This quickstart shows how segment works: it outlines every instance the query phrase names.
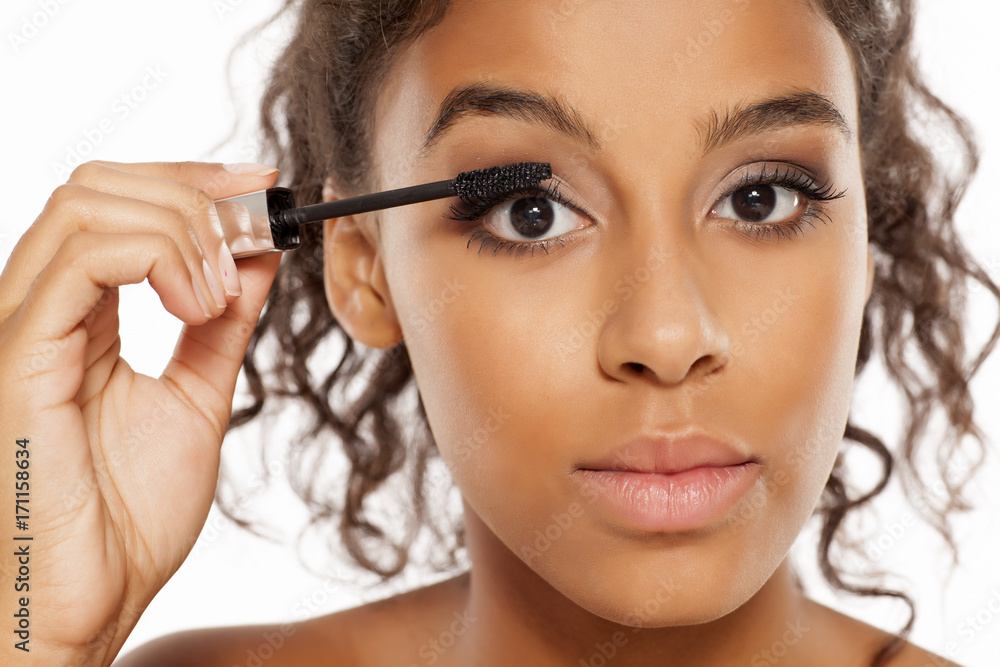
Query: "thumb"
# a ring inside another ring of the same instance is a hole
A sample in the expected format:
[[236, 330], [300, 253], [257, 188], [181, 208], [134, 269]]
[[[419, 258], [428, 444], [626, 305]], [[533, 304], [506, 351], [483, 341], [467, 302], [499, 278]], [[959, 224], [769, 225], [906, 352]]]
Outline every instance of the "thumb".
[[178, 385], [195, 406], [199, 406], [212, 423], [217, 425], [220, 435], [225, 432], [231, 411], [236, 381], [249, 343], [284, 253], [274, 252], [237, 260], [242, 292], [219, 316], [200, 325], [184, 324], [171, 359], [160, 378], [168, 378]]

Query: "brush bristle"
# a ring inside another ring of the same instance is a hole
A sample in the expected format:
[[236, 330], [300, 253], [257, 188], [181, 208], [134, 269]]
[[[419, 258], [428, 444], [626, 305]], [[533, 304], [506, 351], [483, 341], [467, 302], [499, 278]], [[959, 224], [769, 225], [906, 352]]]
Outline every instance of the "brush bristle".
[[462, 173], [455, 178], [455, 187], [457, 196], [469, 200], [486, 198], [492, 194], [510, 192], [536, 185], [540, 181], [551, 178], [551, 167], [549, 163], [522, 162]]

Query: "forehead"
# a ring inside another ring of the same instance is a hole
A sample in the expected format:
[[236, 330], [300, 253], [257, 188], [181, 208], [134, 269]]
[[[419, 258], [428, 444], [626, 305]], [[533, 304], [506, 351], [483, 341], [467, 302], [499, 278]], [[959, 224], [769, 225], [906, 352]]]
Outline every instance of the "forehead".
[[375, 110], [376, 152], [384, 166], [420, 154], [429, 128], [434, 124], [441, 103], [455, 87], [485, 82], [548, 93], [568, 102], [610, 145], [627, 145], [630, 149], [655, 151], [666, 142], [693, 138], [708, 109], [720, 114], [737, 105], [798, 90], [816, 91], [835, 103], [852, 129], [857, 127], [857, 103], [850, 52], [831, 22], [808, 0], [641, 0], [626, 2], [595, 0], [460, 0], [451, 5], [444, 19], [401, 52], [384, 82]]

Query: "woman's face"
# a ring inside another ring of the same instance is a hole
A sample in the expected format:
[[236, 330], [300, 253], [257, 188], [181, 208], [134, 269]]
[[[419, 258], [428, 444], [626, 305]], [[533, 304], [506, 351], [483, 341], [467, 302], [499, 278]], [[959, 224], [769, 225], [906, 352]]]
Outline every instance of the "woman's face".
[[[833, 464], [847, 418], [863, 310], [870, 288], [865, 205], [857, 138], [857, 96], [849, 53], [832, 24], [806, 1], [738, 0], [613, 2], [516, 0], [508, 2], [456, 2], [443, 21], [402, 52], [379, 94], [375, 120], [377, 187], [386, 189], [451, 178], [461, 172], [521, 161], [549, 162], [560, 191], [573, 205], [534, 201], [536, 220], [525, 213], [525, 202], [498, 206], [477, 224], [446, 219], [452, 199], [382, 211], [377, 231], [370, 225], [388, 290], [387, 305], [402, 332], [437, 446], [462, 493], [471, 535], [477, 525], [567, 598], [600, 617], [631, 625], [656, 626], [703, 622], [717, 618], [747, 601], [775, 571], [814, 508]], [[716, 435], [759, 463], [750, 491], [712, 520], [683, 530], [646, 530], [607, 508], [578, 470], [632, 438], [695, 426]], [[454, 109], [428, 148], [423, 145], [451, 91], [471, 86], [519, 91], [535, 100], [491, 98]], [[635, 615], [668, 579], [672, 603]], [[482, 244], [483, 231], [511, 244], [551, 240], [548, 249]], [[794, 188], [811, 186], [838, 199], [813, 202]], [[784, 179], [784, 185], [746, 187], [762, 177]], [[566, 117], [559, 123], [543, 100], [553, 100]]]

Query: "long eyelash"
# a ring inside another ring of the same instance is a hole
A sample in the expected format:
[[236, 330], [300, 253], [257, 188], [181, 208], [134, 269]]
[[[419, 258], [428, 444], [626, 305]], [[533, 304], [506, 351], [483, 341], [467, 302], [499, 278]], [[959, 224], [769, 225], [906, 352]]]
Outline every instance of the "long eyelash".
[[[460, 204], [455, 204], [450, 207], [450, 215], [443, 216], [451, 220], [477, 222], [497, 207], [519, 197], [529, 196], [550, 199], [576, 211], [582, 213], [576, 205], [559, 190], [558, 182], [553, 181], [544, 186], [536, 185], [524, 188], [494, 193], [488, 196], [473, 198], [460, 198]], [[481, 240], [479, 254], [485, 248], [494, 248], [494, 256], [502, 250], [509, 254], [517, 252], [515, 257], [519, 257], [525, 252], [531, 251], [532, 257], [536, 249], [546, 252], [552, 244], [564, 245], [564, 241], [558, 237], [542, 241], [518, 242], [505, 240], [479, 227], [473, 227], [470, 231], [470, 238], [467, 247], [476, 239]]]
[[832, 222], [828, 214], [821, 204], [844, 197], [847, 188], [835, 192], [833, 184], [829, 181], [819, 184], [803, 173], [786, 166], [782, 174], [777, 167], [770, 174], [764, 166], [757, 175], [747, 174], [724, 195], [718, 201], [725, 200], [738, 190], [749, 185], [776, 185], [797, 191], [813, 202], [798, 218], [780, 223], [762, 224], [733, 219], [734, 226], [758, 240], [769, 241], [774, 235], [778, 236], [778, 245], [781, 238], [791, 239], [795, 235], [803, 233], [802, 224], [807, 224], [811, 227], [815, 227], [812, 221], [817, 220], [826, 224]]
[[770, 174], [764, 166], [757, 175], [747, 174], [726, 193], [723, 198], [727, 197], [737, 190], [748, 185], [756, 185], [760, 184], [786, 186], [799, 191], [807, 197], [815, 201], [829, 201], [843, 197], [846, 192], [846, 188], [838, 192], [833, 192], [833, 184], [828, 181], [822, 184], [818, 184], [811, 178], [800, 171], [785, 166], [784, 172], [780, 173], [777, 167]]
[[527, 195], [551, 199], [567, 206], [573, 206], [572, 202], [560, 192], [557, 182], [551, 181], [548, 185], [544, 186], [537, 185], [500, 192], [492, 193], [488, 196], [473, 198], [464, 197], [460, 199], [461, 203], [450, 206], [450, 215], [445, 218], [462, 221], [477, 221], [489, 213], [494, 208], [518, 196]]
[[[741, 188], [750, 185], [776, 185], [797, 191], [814, 203], [796, 219], [780, 223], [763, 224], [734, 220], [733, 225], [757, 240], [769, 241], [776, 234], [780, 238], [792, 239], [796, 235], [803, 233], [802, 224], [814, 227], [813, 221], [817, 220], [826, 224], [832, 222], [824, 208], [820, 204], [841, 198], [846, 194], [846, 188], [835, 192], [833, 184], [829, 181], [819, 184], [802, 172], [786, 166], [782, 173], [777, 166], [770, 174], [764, 166], [757, 175], [745, 174], [720, 200], [724, 200]], [[443, 216], [451, 220], [474, 222], [479, 221], [497, 207], [520, 196], [531, 196], [550, 199], [578, 212], [583, 213], [568, 197], [561, 193], [557, 182], [552, 181], [546, 186], [536, 185], [476, 198], [460, 198], [461, 203], [450, 206], [450, 215]], [[518, 257], [529, 251], [533, 257], [535, 249], [547, 253], [552, 244], [566, 245], [561, 237], [541, 241], [517, 242], [503, 239], [479, 227], [472, 227], [469, 233], [470, 237], [467, 247], [476, 239], [480, 240], [479, 254], [486, 248], [492, 248], [494, 257], [500, 250]]]

